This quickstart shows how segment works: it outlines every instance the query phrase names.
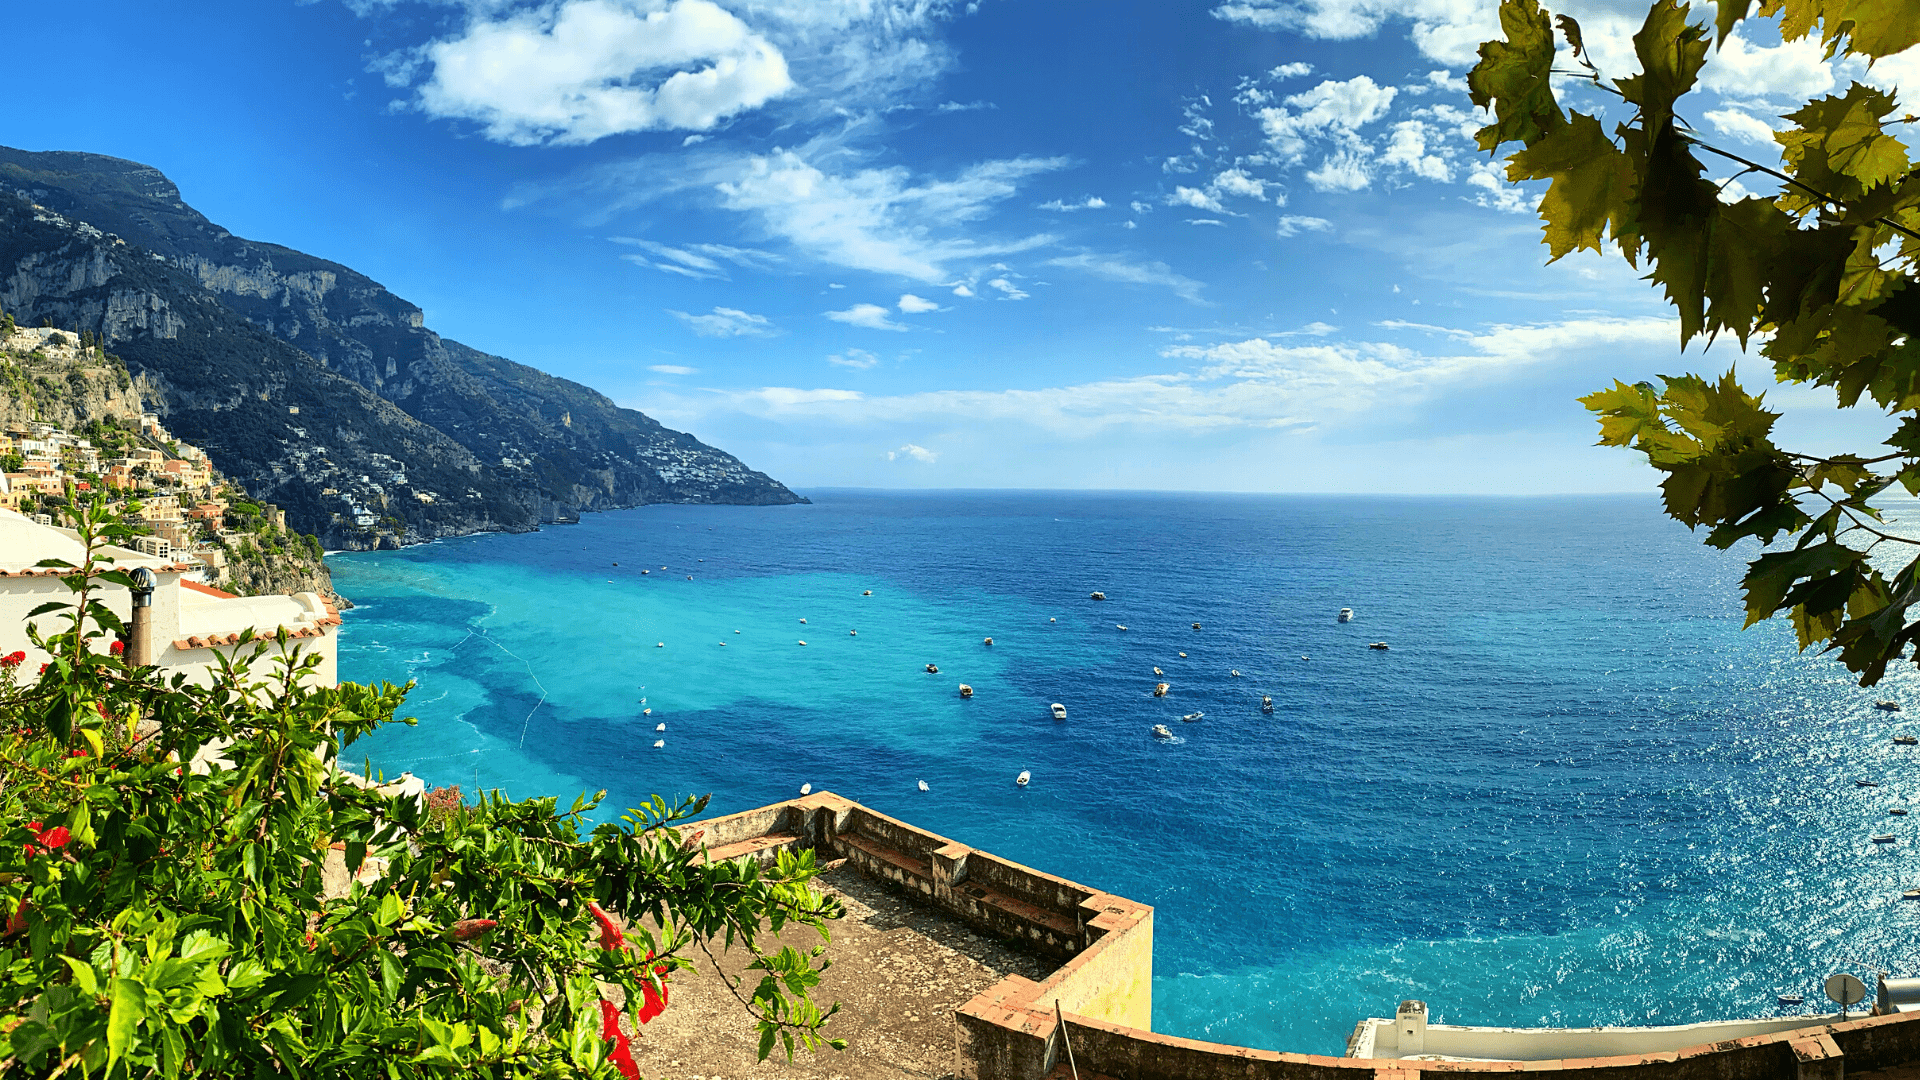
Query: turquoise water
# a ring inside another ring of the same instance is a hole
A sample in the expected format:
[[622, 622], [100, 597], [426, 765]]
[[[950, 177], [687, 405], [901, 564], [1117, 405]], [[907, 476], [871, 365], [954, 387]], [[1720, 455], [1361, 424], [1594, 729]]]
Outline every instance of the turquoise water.
[[[1864, 691], [1834, 662], [1797, 654], [1784, 625], [1741, 631], [1737, 589], [1745, 558], [1707, 550], [1646, 498], [1471, 499], [823, 491], [796, 508], [654, 507], [585, 517], [582, 524], [333, 558], [336, 588], [355, 601], [342, 633], [341, 678], [419, 680], [409, 708], [422, 721], [363, 744], [377, 768], [525, 796], [607, 788], [614, 808], [654, 793], [712, 793], [719, 814], [787, 798], [808, 782], [976, 846], [1156, 906], [1155, 1030], [1284, 1050], [1339, 1053], [1354, 1022], [1417, 996], [1449, 1023], [1569, 1025], [1678, 1022], [1775, 1014], [1783, 992], [1815, 1001], [1831, 971], [1914, 973], [1920, 907], [1897, 898], [1920, 880], [1914, 828], [1884, 812], [1913, 792], [1910, 749], [1889, 738], [1920, 724], [1872, 710], [1876, 697], [1920, 701], [1911, 667]], [[1177, 730], [1171, 745], [1148, 736], [1155, 722]], [[1156, 664], [1173, 692], [1153, 698]]]

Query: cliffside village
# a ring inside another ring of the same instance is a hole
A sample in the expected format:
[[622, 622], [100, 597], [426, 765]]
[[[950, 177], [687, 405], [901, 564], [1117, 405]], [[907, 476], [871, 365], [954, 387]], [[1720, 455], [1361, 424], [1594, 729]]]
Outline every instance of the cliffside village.
[[254, 540], [252, 534], [230, 526], [248, 518], [285, 532], [285, 513], [272, 505], [255, 506], [236, 494], [217, 476], [203, 450], [172, 438], [155, 414], [142, 414], [137, 433], [114, 429], [127, 438], [112, 450], [49, 423], [8, 424], [0, 434], [0, 461], [8, 466], [0, 478], [0, 508], [15, 510], [41, 525], [58, 525], [50, 511], [64, 502], [68, 483], [76, 493], [106, 491], [121, 507], [128, 523], [146, 532], [129, 545], [147, 556], [197, 567], [189, 576], [211, 586], [227, 582], [229, 553]]

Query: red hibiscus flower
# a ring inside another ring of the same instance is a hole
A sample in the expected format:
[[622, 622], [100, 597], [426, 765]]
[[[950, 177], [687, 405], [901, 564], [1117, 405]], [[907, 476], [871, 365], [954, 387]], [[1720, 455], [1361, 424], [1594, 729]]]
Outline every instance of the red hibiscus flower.
[[110, 645], [110, 654], [117, 656], [122, 655], [125, 650], [125, 642], [116, 640]]
[[632, 1056], [629, 1038], [620, 1030], [618, 1023], [620, 1011], [613, 1003], [603, 998], [600, 1002], [603, 1021], [603, 1039], [614, 1041], [614, 1047], [607, 1058], [614, 1063], [627, 1080], [640, 1080], [640, 1072]]
[[23, 845], [25, 853], [30, 857], [36, 854], [65, 846], [70, 841], [70, 830], [63, 825], [44, 830], [40, 822], [35, 821], [28, 823], [28, 830], [34, 834], [35, 841]]

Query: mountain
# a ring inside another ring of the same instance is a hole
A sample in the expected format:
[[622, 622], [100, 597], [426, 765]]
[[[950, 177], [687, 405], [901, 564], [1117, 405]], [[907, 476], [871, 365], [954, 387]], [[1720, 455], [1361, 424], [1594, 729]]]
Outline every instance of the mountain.
[[286, 508], [290, 525], [338, 547], [363, 548], [491, 529], [524, 529], [590, 511], [652, 503], [786, 504], [806, 501], [727, 454], [584, 387], [442, 337], [424, 326], [421, 309], [348, 267], [285, 247], [238, 238], [183, 202], [177, 187], [157, 169], [107, 156], [73, 152], [29, 152], [0, 147], [0, 306], [22, 324], [91, 332], [162, 393], [147, 405], [255, 496]]

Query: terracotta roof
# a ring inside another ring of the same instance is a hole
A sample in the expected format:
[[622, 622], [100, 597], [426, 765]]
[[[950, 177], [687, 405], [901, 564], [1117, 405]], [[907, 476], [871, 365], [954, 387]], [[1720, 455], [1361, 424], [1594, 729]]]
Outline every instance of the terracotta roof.
[[182, 580], [181, 585], [185, 588], [201, 593], [224, 599], [232, 599], [237, 598], [237, 594], [232, 593], [189, 580]]
[[[241, 641], [239, 632], [177, 639], [172, 642], [173, 648], [179, 651], [188, 651], [237, 644]], [[288, 629], [289, 639], [317, 638], [325, 636], [326, 632], [323, 624], [301, 629]], [[256, 631], [254, 641], [272, 641], [275, 635]]]

